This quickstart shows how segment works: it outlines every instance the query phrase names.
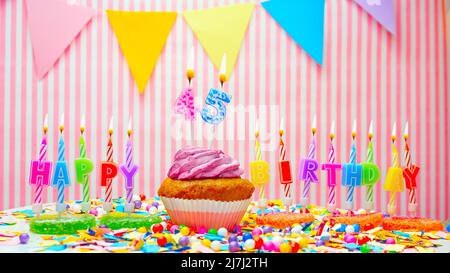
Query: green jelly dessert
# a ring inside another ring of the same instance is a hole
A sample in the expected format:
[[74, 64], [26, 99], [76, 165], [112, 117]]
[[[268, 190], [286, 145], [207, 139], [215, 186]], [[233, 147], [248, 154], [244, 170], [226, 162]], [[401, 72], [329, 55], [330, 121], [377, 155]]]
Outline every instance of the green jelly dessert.
[[89, 228], [95, 227], [96, 223], [96, 218], [92, 215], [86, 215], [81, 215], [41, 215], [40, 218], [34, 218], [30, 219], [30, 231], [39, 234], [47, 234], [51, 235], [66, 234], [76, 234], [78, 230], [85, 230]]
[[125, 228], [138, 228], [143, 227], [150, 228], [154, 224], [160, 223], [162, 221], [160, 217], [156, 216], [149, 216], [138, 214], [131, 214], [119, 212], [112, 212], [101, 217], [100, 221], [100, 225], [105, 225], [109, 228], [115, 230]]

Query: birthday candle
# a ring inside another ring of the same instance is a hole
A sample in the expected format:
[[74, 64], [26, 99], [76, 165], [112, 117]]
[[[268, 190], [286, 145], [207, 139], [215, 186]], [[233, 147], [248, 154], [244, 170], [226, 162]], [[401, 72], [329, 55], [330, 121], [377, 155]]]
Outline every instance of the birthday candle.
[[[64, 124], [64, 114], [63, 116], [62, 114], [59, 128], [60, 132], [60, 138], [58, 148], [58, 161], [62, 162], [65, 161], [65, 146], [63, 138]], [[64, 190], [65, 186], [63, 181], [59, 181], [57, 185], [58, 193], [57, 201], [60, 205], [64, 203]]]
[[[405, 148], [405, 157], [404, 155], [405, 163], [405, 168], [408, 169], [403, 172], [406, 174], [408, 170], [412, 175], [414, 170], [415, 172], [417, 167], [413, 167], [411, 157], [410, 151], [408, 143], [409, 134], [408, 121], [405, 126], [404, 134]], [[407, 187], [409, 192], [408, 197], [409, 204], [408, 207], [409, 212], [413, 215], [416, 211], [416, 206], [417, 202], [416, 197], [416, 186], [411, 183]], [[403, 175], [407, 177], [405, 177], [405, 181], [411, 180], [411, 177], [407, 175]]]
[[[131, 138], [132, 132], [132, 124], [131, 117], [129, 121], [128, 134], [128, 141], [126, 145], [126, 153], [125, 151], [126, 157], [126, 166], [127, 170], [132, 170], [135, 166], [135, 165], [133, 161], [132, 146]], [[126, 188], [127, 190], [127, 203], [130, 204], [132, 203], [133, 189], [134, 186], [131, 178], [131, 181], [127, 181], [128, 184]]]
[[[375, 162], [374, 161], [373, 148], [372, 140], [373, 136], [373, 125], [372, 120], [369, 127], [368, 139], [369, 138], [368, 148], [367, 153], [367, 157], [366, 162], [371, 163]], [[366, 198], [367, 203], [372, 204], [373, 204], [374, 200], [374, 185], [370, 185], [367, 187]]]
[[[395, 144], [396, 138], [396, 123], [394, 123], [391, 136], [392, 144], [392, 162], [391, 166], [393, 169], [399, 167], [398, 154], [398, 152]], [[397, 191], [391, 190], [390, 195], [388, 209], [390, 214], [394, 214], [396, 210], [396, 207]], [[391, 180], [391, 183], [395, 184], [396, 180]], [[394, 186], [396, 185], [391, 185]]]
[[[316, 146], [316, 136], [315, 138], [316, 130], [316, 117], [315, 115], [312, 124], [312, 142], [310, 145], [308, 155], [308, 159], [314, 160], [315, 156]], [[303, 196], [302, 196], [304, 200], [308, 200], [305, 202], [309, 203], [310, 193], [311, 184], [312, 182], [310, 178], [308, 177], [305, 181], [305, 185], [303, 193]], [[303, 204], [306, 205], [308, 204]]]
[[[109, 136], [107, 147], [107, 162], [113, 162], [113, 146], [112, 142], [113, 126], [113, 118], [111, 117], [109, 128], [108, 132]], [[106, 192], [105, 203], [111, 203], [112, 197], [112, 179], [109, 179], [106, 186]]]
[[[255, 147], [256, 159], [257, 161], [261, 161], [262, 159], [262, 155], [259, 138], [259, 120], [256, 121], [255, 136]], [[262, 185], [260, 185], [259, 190], [259, 198], [260, 200], [265, 199], [265, 187]]]
[[[334, 163], [335, 161], [335, 152], [333, 144], [333, 142], [335, 135], [334, 128], [335, 126], [334, 121], [331, 126], [330, 133], [330, 146], [328, 162], [330, 163]], [[328, 199], [328, 203], [329, 207], [331, 207], [335, 206], [336, 202], [335, 198], [336, 194], [336, 187], [334, 186], [330, 186], [329, 188]]]
[[[285, 162], [286, 160], [286, 148], [283, 140], [284, 130], [284, 118], [282, 118], [280, 125], [280, 129], [279, 133], [280, 135], [279, 154], [279, 161], [281, 162]], [[289, 199], [290, 197], [290, 185], [292, 182], [291, 180], [290, 183], [284, 183], [284, 197], [285, 199]], [[280, 172], [280, 179], [282, 179], [282, 176]]]
[[[44, 135], [42, 139], [41, 145], [41, 149], [39, 151], [39, 165], [42, 166], [46, 160], [47, 154], [47, 141], [48, 121], [48, 116], [46, 113], [44, 120], [44, 128], [43, 126]], [[44, 185], [43, 186], [42, 182], [38, 182], [37, 184], [36, 182], [36, 186], [34, 194], [34, 203], [37, 204], [42, 204], [42, 193]]]
[[[86, 149], [84, 136], [85, 128], [85, 116], [83, 115], [81, 119], [80, 128], [80, 137], [79, 146], [80, 158], [86, 158]], [[83, 188], [83, 197], [82, 199], [83, 203], [89, 203], [90, 201], [90, 188], [89, 177], [87, 174], [84, 179]]]
[[[355, 142], [356, 136], [356, 119], [353, 124], [352, 133], [352, 140], [353, 138], [350, 154], [350, 159], [349, 163], [352, 164], [356, 164], [356, 140]], [[346, 202], [348, 203], [349, 209], [352, 209], [353, 207], [353, 203], [354, 191], [355, 187], [353, 184], [349, 184], [347, 188]]]

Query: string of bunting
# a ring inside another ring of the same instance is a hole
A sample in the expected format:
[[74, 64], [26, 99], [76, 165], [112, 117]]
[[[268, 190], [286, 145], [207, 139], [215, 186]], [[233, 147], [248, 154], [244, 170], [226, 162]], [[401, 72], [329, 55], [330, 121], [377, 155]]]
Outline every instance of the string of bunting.
[[[33, 51], [36, 74], [39, 80], [44, 77], [79, 34], [100, 11], [91, 8], [80, 6], [77, 2], [65, 0], [26, 0], [27, 16]], [[143, 93], [166, 42], [177, 17], [177, 12], [167, 12], [119, 11], [107, 10], [106, 14], [112, 29], [116, 36], [122, 52], [128, 64], [139, 91]], [[231, 75], [240, 51], [241, 46], [254, 11], [256, 3], [242, 3], [221, 7], [217, 7], [199, 10], [186, 11], [182, 12], [184, 19], [218, 71], [222, 56], [226, 53], [228, 60], [226, 70], [227, 78]], [[321, 66], [323, 61], [324, 26], [325, 0], [270, 0], [260, 3], [265, 10], [292, 39], [296, 43], [302, 48]], [[352, 0], [359, 6], [368, 12], [371, 16], [391, 33], [395, 34], [396, 24], [393, 0]]]

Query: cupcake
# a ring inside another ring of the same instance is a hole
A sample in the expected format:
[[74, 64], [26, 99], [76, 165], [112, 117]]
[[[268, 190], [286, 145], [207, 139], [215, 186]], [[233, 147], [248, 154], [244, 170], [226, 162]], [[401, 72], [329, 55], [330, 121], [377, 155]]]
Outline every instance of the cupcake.
[[245, 172], [240, 166], [239, 162], [219, 150], [214, 150], [191, 147], [187, 147], [180, 150], [175, 154], [173, 163], [169, 170], [168, 175], [159, 188], [158, 193], [167, 210], [169, 215], [174, 223], [197, 228], [218, 228], [223, 227], [230, 229], [239, 224], [251, 201], [254, 186], [247, 180], [240, 177]]

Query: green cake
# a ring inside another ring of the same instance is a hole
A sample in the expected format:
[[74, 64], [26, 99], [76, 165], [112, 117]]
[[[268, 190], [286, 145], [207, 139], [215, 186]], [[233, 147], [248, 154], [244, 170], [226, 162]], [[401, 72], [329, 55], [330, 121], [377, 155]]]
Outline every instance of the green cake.
[[60, 234], [76, 234], [78, 230], [85, 230], [89, 228], [95, 227], [96, 223], [95, 217], [92, 215], [88, 215], [82, 214], [84, 215], [42, 215], [38, 218], [34, 218], [30, 219], [30, 231], [39, 234], [59, 235]]
[[109, 228], [115, 230], [125, 228], [138, 228], [143, 227], [150, 228], [154, 224], [160, 223], [162, 221], [160, 217], [156, 216], [149, 216], [137, 214], [132, 214], [117, 212], [113, 212], [100, 217], [100, 225], [105, 225]]

